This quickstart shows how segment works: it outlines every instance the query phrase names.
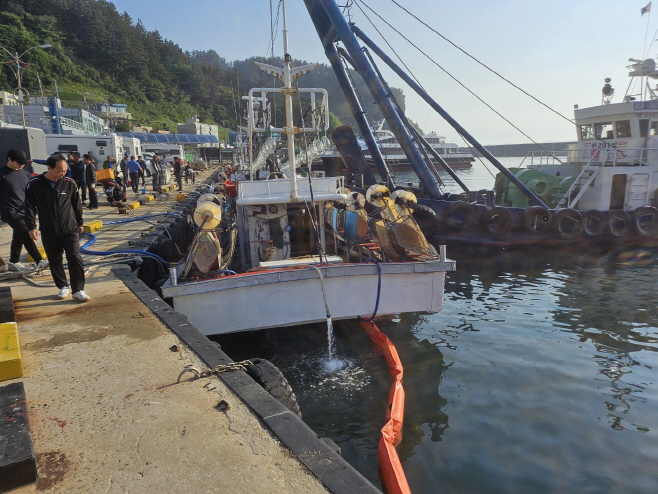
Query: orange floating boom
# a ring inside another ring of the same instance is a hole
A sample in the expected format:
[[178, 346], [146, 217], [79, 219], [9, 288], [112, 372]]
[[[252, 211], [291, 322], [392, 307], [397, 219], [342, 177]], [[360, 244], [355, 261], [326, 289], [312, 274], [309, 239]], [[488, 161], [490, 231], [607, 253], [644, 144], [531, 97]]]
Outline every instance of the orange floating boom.
[[381, 431], [382, 435], [378, 449], [378, 454], [380, 465], [380, 476], [388, 494], [411, 494], [399, 457], [395, 448], [401, 440], [401, 435], [404, 413], [404, 390], [402, 384], [403, 368], [394, 345], [378, 328], [374, 323], [361, 321], [361, 324], [373, 342], [377, 343], [384, 352], [385, 358], [394, 381], [389, 394], [386, 419], [386, 423]]

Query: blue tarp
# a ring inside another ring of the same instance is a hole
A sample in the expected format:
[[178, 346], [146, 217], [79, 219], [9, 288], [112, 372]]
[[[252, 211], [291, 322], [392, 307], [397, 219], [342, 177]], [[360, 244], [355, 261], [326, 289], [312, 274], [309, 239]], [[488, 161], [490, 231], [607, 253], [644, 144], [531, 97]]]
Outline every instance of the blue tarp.
[[212, 135], [182, 134], [166, 134], [144, 133], [116, 133], [123, 137], [136, 138], [143, 143], [157, 143], [180, 144], [194, 144], [219, 143], [218, 139]]

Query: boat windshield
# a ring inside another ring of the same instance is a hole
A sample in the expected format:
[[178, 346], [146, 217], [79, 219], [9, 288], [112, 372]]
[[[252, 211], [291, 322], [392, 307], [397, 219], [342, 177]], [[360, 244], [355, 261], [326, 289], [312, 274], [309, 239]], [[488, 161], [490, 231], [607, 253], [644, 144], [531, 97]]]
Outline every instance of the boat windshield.
[[629, 120], [616, 121], [616, 130], [617, 138], [631, 138], [630, 122]]
[[612, 122], [604, 122], [600, 123], [594, 123], [595, 137], [597, 139], [612, 139], [614, 138]]

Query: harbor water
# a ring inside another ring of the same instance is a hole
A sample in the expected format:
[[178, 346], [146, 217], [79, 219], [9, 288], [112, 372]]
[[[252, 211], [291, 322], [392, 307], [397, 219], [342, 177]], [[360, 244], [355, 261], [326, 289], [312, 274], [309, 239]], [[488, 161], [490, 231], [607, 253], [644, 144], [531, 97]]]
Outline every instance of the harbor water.
[[[378, 326], [394, 342], [404, 367], [405, 409], [403, 439], [397, 451], [413, 493], [550, 493], [577, 492], [600, 493], [654, 493], [658, 488], [658, 376], [658, 267], [656, 251], [640, 251], [604, 256], [580, 252], [549, 252], [532, 258], [516, 252], [501, 251], [484, 258], [448, 250], [448, 255], [457, 259], [457, 271], [447, 274], [444, 309], [437, 313], [413, 313], [377, 320]], [[264, 331], [216, 338], [235, 360], [253, 357], [268, 358], [282, 370], [297, 395], [305, 422], [321, 436], [331, 438], [342, 448], [342, 456], [379, 487], [377, 449], [391, 380], [384, 360], [357, 323], [335, 322], [335, 356], [345, 364], [337, 369], [323, 366], [327, 353], [327, 324]], [[492, 175], [477, 162], [472, 169], [457, 171], [461, 179], [474, 190], [492, 187]], [[515, 167], [522, 159], [506, 158], [504, 164]], [[446, 190], [459, 191], [446, 179]]]

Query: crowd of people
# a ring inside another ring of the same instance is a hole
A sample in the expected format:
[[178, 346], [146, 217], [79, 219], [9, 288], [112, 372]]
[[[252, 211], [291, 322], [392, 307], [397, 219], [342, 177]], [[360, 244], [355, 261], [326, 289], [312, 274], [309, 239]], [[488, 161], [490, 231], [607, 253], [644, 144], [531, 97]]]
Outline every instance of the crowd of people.
[[[11, 148], [6, 157], [7, 165], [0, 168], [0, 219], [12, 228], [9, 262], [0, 257], [0, 273], [11, 271], [26, 273], [39, 269], [49, 268], [58, 291], [57, 299], [65, 299], [71, 296], [82, 303], [91, 299], [85, 292], [85, 278], [83, 261], [80, 252], [80, 235], [83, 231], [83, 207], [93, 210], [99, 207], [97, 190], [96, 159], [91, 151], [81, 156], [79, 152], [69, 152], [66, 157], [58, 153], [52, 155], [46, 160], [31, 160], [46, 166], [46, 172], [35, 176], [25, 169], [28, 159], [23, 151]], [[162, 177], [166, 172], [167, 167], [171, 166], [178, 186], [182, 190], [182, 181], [195, 183], [195, 174], [189, 163], [176, 156], [172, 166], [165, 158], [155, 155], [149, 168], [142, 156], [132, 156], [126, 153], [118, 163], [111, 155], [103, 162], [102, 168], [109, 168], [122, 173], [117, 179], [125, 194], [128, 184], [137, 195], [140, 181], [144, 193], [146, 185], [146, 175], [151, 172], [153, 191], [161, 191]], [[20, 258], [23, 246], [34, 261], [33, 268], [22, 264]], [[36, 244], [40, 235], [45, 253], [44, 259]], [[67, 260], [70, 282], [67, 278], [63, 263], [64, 254]]]

